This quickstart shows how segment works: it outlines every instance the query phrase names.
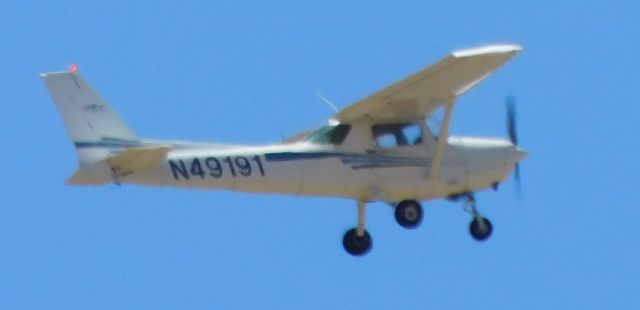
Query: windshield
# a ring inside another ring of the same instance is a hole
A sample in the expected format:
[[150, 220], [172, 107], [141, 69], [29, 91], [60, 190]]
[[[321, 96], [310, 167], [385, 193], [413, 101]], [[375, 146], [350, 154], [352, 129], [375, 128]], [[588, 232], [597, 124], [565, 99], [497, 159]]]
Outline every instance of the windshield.
[[323, 127], [312, 133], [306, 138], [306, 140], [314, 143], [323, 144], [339, 145], [343, 143], [345, 139], [351, 128], [351, 125], [341, 124], [336, 125], [331, 125]]

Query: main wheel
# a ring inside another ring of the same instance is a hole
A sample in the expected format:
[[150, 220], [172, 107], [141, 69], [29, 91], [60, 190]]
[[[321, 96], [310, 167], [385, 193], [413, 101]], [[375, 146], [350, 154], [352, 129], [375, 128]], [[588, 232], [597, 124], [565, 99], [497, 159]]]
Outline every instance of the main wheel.
[[417, 202], [412, 200], [406, 200], [399, 203], [395, 208], [395, 218], [399, 225], [405, 228], [410, 229], [417, 228], [421, 222], [422, 218], [422, 209], [421, 205]]
[[345, 250], [350, 254], [354, 256], [362, 256], [366, 254], [371, 250], [372, 244], [372, 240], [368, 232], [365, 230], [363, 236], [357, 236], [357, 228], [353, 228], [346, 232], [343, 239], [343, 245]]
[[489, 238], [492, 232], [492, 226], [491, 222], [487, 219], [483, 217], [477, 216], [472, 221], [469, 226], [470, 233], [475, 240], [479, 241], [483, 241]]

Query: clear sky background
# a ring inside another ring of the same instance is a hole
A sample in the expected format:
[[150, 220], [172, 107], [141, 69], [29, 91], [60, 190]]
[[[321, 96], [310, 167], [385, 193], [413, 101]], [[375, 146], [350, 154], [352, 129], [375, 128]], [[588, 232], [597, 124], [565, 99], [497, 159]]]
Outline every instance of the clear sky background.
[[[631, 309], [640, 307], [640, 211], [637, 196], [640, 68], [640, 4], [636, 1], [361, 1], [265, 2], [123, 1], [4, 1], [0, 5], [1, 127], [0, 178], [0, 309], [141, 309], [283, 308], [568, 309]], [[525, 51], [458, 101], [451, 130], [453, 134], [506, 137], [504, 99], [509, 93], [517, 98], [521, 146], [532, 154], [522, 165], [523, 198], [519, 201], [511, 179], [497, 192], [480, 192], [478, 206], [495, 224], [491, 240], [477, 244], [467, 233], [470, 216], [462, 211], [462, 204], [445, 201], [425, 201], [425, 218], [419, 230], [407, 231], [398, 226], [389, 207], [379, 202], [369, 205], [367, 226], [375, 241], [369, 256], [354, 259], [342, 250], [342, 233], [356, 224], [356, 204], [350, 200], [210, 191], [148, 188], [130, 186], [68, 187], [62, 185], [78, 165], [70, 140], [38, 73], [65, 69], [72, 62], [141, 137], [266, 144], [325, 123], [333, 111], [314, 94], [319, 91], [341, 108], [440, 59], [453, 49], [504, 42], [523, 44]]]

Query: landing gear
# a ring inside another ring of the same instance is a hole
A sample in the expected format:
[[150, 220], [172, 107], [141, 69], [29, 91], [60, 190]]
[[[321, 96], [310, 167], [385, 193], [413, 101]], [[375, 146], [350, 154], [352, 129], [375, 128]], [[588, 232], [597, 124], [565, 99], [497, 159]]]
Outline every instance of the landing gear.
[[395, 218], [399, 225], [405, 228], [409, 229], [413, 229], [418, 227], [421, 222], [422, 218], [422, 209], [421, 205], [417, 202], [412, 200], [405, 200], [396, 205], [395, 210]]
[[343, 245], [345, 250], [350, 254], [354, 256], [362, 256], [366, 254], [371, 250], [372, 244], [372, 239], [368, 232], [365, 229], [365, 210], [366, 206], [364, 201], [358, 201], [358, 224], [356, 228], [351, 229], [345, 233], [343, 240]]
[[489, 238], [492, 232], [492, 226], [491, 222], [487, 219], [483, 217], [474, 217], [469, 226], [470, 233], [475, 240], [479, 241], [483, 241]]
[[491, 235], [493, 230], [491, 222], [480, 214], [477, 209], [475, 205], [475, 199], [472, 193], [465, 194], [465, 210], [473, 215], [473, 219], [469, 225], [469, 231], [471, 235], [475, 240], [480, 241], [484, 241], [488, 239]]
[[369, 234], [365, 229], [364, 235], [358, 236], [357, 232], [357, 228], [353, 228], [346, 232], [343, 239], [343, 245], [345, 250], [350, 254], [354, 256], [362, 256], [366, 254], [371, 250], [372, 242], [371, 238]]

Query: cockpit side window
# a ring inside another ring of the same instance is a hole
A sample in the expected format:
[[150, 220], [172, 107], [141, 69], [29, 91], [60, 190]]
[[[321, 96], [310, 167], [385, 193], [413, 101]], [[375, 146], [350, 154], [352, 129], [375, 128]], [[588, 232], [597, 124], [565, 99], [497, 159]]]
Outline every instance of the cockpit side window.
[[381, 148], [393, 148], [410, 145], [414, 145], [422, 143], [422, 132], [418, 123], [402, 123], [400, 124], [385, 124], [372, 126], [372, 133], [377, 146]]
[[320, 144], [324, 144], [339, 145], [343, 143], [347, 136], [351, 128], [351, 126], [347, 124], [340, 124], [336, 125], [331, 125], [323, 127], [312, 133], [305, 140], [315, 143]]

